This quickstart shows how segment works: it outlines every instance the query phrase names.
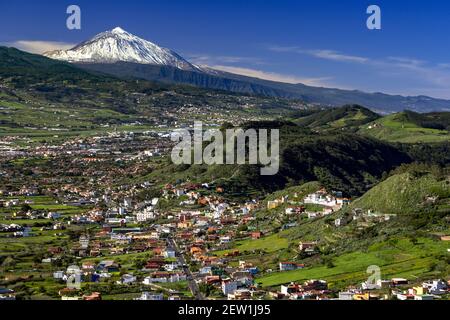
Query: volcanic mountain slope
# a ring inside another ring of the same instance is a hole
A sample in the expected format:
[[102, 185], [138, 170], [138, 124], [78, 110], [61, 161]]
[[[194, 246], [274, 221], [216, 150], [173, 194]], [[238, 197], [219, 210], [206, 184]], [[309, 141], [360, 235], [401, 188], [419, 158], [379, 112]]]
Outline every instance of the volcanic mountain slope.
[[104, 32], [97, 35], [90, 40], [84, 42], [69, 50], [61, 50], [43, 53], [50, 58], [71, 62], [86, 63], [101, 63], [128, 62], [144, 64], [149, 64], [165, 66], [172, 66], [184, 70], [194, 71], [200, 69], [187, 61], [174, 52], [131, 34], [119, 27]]

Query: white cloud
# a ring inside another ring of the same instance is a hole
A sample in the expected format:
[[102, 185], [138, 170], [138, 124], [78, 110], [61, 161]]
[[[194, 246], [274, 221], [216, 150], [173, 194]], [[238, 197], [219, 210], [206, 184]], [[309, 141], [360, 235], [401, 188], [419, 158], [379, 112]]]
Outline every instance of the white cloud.
[[416, 94], [421, 94], [436, 93], [443, 97], [448, 97], [450, 94], [450, 64], [446, 63], [434, 64], [427, 61], [409, 57], [396, 57], [392, 56], [383, 58], [373, 58], [351, 55], [332, 50], [314, 49], [303, 49], [299, 47], [294, 47], [272, 46], [269, 50], [282, 53], [294, 53], [306, 55], [321, 59], [358, 64], [372, 68], [377, 74], [387, 77], [391, 77], [401, 79], [407, 79], [423, 86], [417, 88]]
[[203, 54], [188, 54], [186, 55], [192, 63], [225, 72], [261, 79], [265, 80], [295, 84], [301, 83], [314, 86], [326, 86], [325, 81], [332, 79], [328, 77], [316, 78], [310, 78], [272, 72], [262, 70], [253, 68], [243, 67], [242, 64], [260, 66], [268, 64], [263, 59], [255, 57], [241, 56], [225, 56], [227, 55], [218, 56]]
[[323, 59], [336, 61], [345, 62], [365, 63], [370, 61], [369, 58], [353, 55], [343, 54], [339, 52], [332, 50], [325, 50], [321, 49], [309, 50], [302, 49], [298, 47], [286, 47], [274, 46], [270, 48], [271, 51], [280, 52], [290, 52], [302, 54], [306, 54], [314, 57]]
[[187, 54], [186, 56], [192, 63], [200, 65], [212, 65], [231, 64], [244, 63], [258, 65], [262, 65], [266, 63], [262, 59], [255, 57], [231, 56], [216, 56], [205, 54]]
[[420, 66], [426, 64], [427, 62], [423, 60], [413, 59], [415, 58], [401, 57], [388, 57], [387, 59], [400, 65], [408, 66]]
[[232, 66], [216, 65], [211, 66], [211, 68], [221, 71], [252, 77], [267, 80], [295, 84], [302, 83], [307, 85], [316, 86], [326, 86], [325, 82], [331, 79], [330, 77], [314, 78], [305, 78], [292, 75], [280, 74], [281, 73], [270, 72], [248, 68], [236, 67]]
[[346, 62], [365, 63], [369, 61], [369, 59], [364, 57], [349, 55], [342, 54], [336, 51], [330, 50], [311, 50], [313, 51], [308, 51], [306, 52], [316, 57], [329, 60]]
[[41, 54], [48, 51], [59, 50], [65, 50], [73, 48], [75, 44], [63, 42], [51, 41], [36, 41], [20, 40], [13, 42], [5, 43], [5, 45], [17, 48], [17, 49], [31, 53]]

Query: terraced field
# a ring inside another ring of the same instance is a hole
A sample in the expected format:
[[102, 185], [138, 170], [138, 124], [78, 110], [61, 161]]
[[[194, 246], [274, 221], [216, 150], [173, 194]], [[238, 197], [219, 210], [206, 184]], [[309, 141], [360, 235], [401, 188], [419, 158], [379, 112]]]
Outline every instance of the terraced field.
[[323, 279], [328, 281], [331, 288], [342, 288], [346, 285], [358, 281], [366, 281], [369, 275], [365, 272], [370, 265], [378, 265], [381, 269], [382, 278], [403, 277], [409, 279], [413, 279], [418, 276], [424, 277], [433, 274], [432, 265], [440, 261], [442, 255], [446, 255], [449, 244], [442, 241], [435, 241], [423, 238], [415, 245], [406, 239], [400, 239], [397, 243], [393, 244], [384, 242], [372, 245], [367, 252], [356, 252], [345, 254], [332, 260], [335, 267], [331, 268], [326, 266], [322, 266], [286, 272], [278, 272], [256, 279], [256, 282], [265, 287], [271, 287], [292, 282], [300, 282], [312, 279]]

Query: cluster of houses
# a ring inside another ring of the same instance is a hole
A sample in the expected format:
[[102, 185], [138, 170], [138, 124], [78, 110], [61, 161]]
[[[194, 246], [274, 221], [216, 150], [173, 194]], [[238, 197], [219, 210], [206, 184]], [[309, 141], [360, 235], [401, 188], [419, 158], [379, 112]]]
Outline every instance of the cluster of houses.
[[303, 300], [385, 300], [393, 298], [400, 300], [433, 300], [443, 295], [448, 295], [450, 292], [450, 282], [441, 280], [433, 280], [414, 286], [408, 288], [409, 282], [407, 279], [399, 278], [395, 278], [388, 280], [377, 280], [375, 284], [364, 282], [359, 288], [351, 287], [344, 291], [339, 291], [329, 290], [326, 280], [310, 280], [300, 284], [292, 282], [281, 286], [280, 291], [274, 292], [270, 292], [270, 296], [276, 299]]
[[442, 296], [450, 293], [450, 281], [446, 282], [440, 279], [424, 282], [420, 285], [414, 286], [405, 290], [393, 289], [391, 294], [399, 300], [433, 300]]
[[[339, 292], [339, 300], [374, 300], [394, 298], [400, 300], [433, 300], [442, 296], [450, 293], [450, 283], [439, 279], [425, 282], [411, 286], [408, 280], [403, 278], [393, 278], [389, 280], [378, 279], [375, 283], [363, 282], [359, 288], [351, 287], [346, 291]], [[385, 293], [381, 295], [379, 292]]]
[[15, 291], [11, 289], [7, 288], [0, 288], [0, 301], [16, 300], [16, 298]]
[[[160, 291], [162, 285], [176, 283], [192, 288], [192, 283], [212, 288], [218, 297], [233, 300], [259, 299], [268, 295], [276, 299], [331, 299], [338, 294], [328, 288], [327, 282], [323, 280], [311, 280], [302, 284], [292, 283], [281, 286], [280, 292], [269, 292], [260, 288], [255, 280], [261, 271], [257, 266], [243, 259], [235, 261], [242, 254], [237, 250], [230, 249], [230, 243], [237, 240], [250, 239], [257, 240], [266, 234], [266, 230], [260, 230], [252, 223], [255, 219], [254, 211], [263, 205], [257, 200], [251, 200], [245, 203], [233, 203], [222, 196], [225, 192], [224, 188], [210, 183], [186, 183], [168, 184], [161, 189], [161, 197], [137, 202], [135, 194], [152, 186], [150, 182], [107, 190], [102, 193], [80, 189], [69, 184], [60, 188], [64, 193], [65, 204], [89, 208], [81, 214], [74, 214], [68, 218], [57, 212], [22, 213], [27, 220], [36, 217], [48, 219], [54, 231], [75, 224], [91, 224], [96, 226], [89, 235], [84, 235], [66, 247], [50, 247], [42, 262], [49, 263], [60, 260], [68, 253], [80, 259], [80, 266], [73, 266], [63, 271], [54, 271], [53, 278], [60, 283], [66, 282], [76, 273], [80, 282], [92, 282], [111, 281], [118, 286], [145, 286], [137, 300], [163, 300], [168, 296]], [[332, 214], [351, 202], [339, 192], [330, 193], [322, 189], [301, 198], [285, 196], [267, 203], [267, 209], [272, 210], [281, 207], [287, 216], [304, 215], [311, 219]], [[373, 287], [363, 284], [360, 288], [338, 293], [339, 299], [365, 300], [377, 297], [372, 291], [389, 287], [398, 299], [427, 299], [431, 296], [448, 293], [448, 285], [444, 286], [442, 281], [404, 290], [398, 289], [407, 284], [400, 279], [393, 279]], [[122, 266], [114, 260], [115, 255], [139, 254], [143, 261], [122, 273]], [[312, 256], [318, 253], [318, 241], [300, 241], [297, 250], [302, 256]], [[62, 299], [100, 300], [102, 295], [96, 292], [80, 297], [75, 289], [61, 291]], [[32, 235], [31, 229], [13, 224], [0, 226], [0, 232], [8, 232], [23, 237]], [[375, 219], [389, 219], [391, 215], [381, 215], [371, 212], [362, 212], [355, 209], [350, 217], [354, 220]], [[278, 261], [280, 272], [303, 269], [306, 265], [293, 261]], [[177, 204], [176, 209], [160, 210], [161, 201], [171, 201]], [[0, 201], [0, 206], [8, 207], [21, 205], [18, 199]], [[337, 227], [350, 222], [340, 217], [334, 222]], [[181, 295], [169, 291], [168, 299], [178, 300]], [[215, 255], [216, 250], [225, 250], [224, 255]], [[32, 195], [34, 189], [20, 191]], [[319, 207], [321, 211], [307, 210]]]
[[279, 292], [270, 292], [270, 296], [271, 296], [275, 299], [304, 300], [316, 300], [329, 299], [334, 291], [328, 290], [328, 283], [324, 280], [310, 280], [303, 283], [304, 284], [293, 283], [282, 285]]
[[[292, 201], [289, 196], [290, 195], [283, 196], [277, 199], [267, 202], [267, 209], [272, 210], [284, 205], [286, 215], [295, 215], [304, 214], [310, 219], [316, 218], [329, 215], [339, 210], [344, 206], [350, 204], [350, 199], [343, 197], [341, 192], [336, 192], [328, 193], [325, 189], [321, 189], [316, 192], [309, 194], [302, 199], [299, 199], [298, 194], [294, 194]], [[307, 205], [315, 205], [321, 207], [321, 210], [307, 210]]]

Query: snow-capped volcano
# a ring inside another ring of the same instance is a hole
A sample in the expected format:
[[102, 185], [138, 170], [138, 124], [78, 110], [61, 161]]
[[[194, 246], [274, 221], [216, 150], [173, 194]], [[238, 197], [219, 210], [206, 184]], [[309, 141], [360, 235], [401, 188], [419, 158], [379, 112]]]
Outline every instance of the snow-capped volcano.
[[69, 50], [60, 50], [43, 53], [45, 56], [54, 59], [78, 63], [105, 63], [128, 62], [144, 64], [165, 65], [191, 71], [200, 70], [197, 66], [193, 65], [176, 53], [168, 49], [160, 47], [153, 43], [138, 37], [127, 32], [121, 28], [117, 27], [109, 31], [104, 32], [97, 35], [92, 39], [82, 43]]

